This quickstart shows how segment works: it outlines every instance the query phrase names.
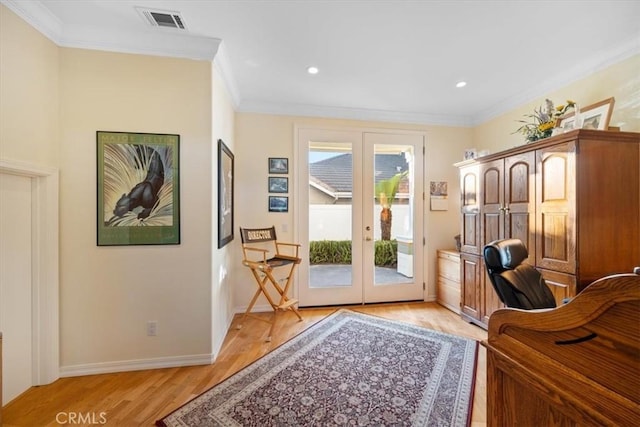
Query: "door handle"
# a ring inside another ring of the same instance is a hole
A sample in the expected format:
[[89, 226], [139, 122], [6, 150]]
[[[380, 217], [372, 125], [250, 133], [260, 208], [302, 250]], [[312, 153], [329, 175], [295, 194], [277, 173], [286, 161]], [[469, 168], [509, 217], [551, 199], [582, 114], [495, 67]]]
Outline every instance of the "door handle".
[[365, 238], [366, 241], [371, 241], [372, 239], [372, 238], [368, 236], [366, 237]]

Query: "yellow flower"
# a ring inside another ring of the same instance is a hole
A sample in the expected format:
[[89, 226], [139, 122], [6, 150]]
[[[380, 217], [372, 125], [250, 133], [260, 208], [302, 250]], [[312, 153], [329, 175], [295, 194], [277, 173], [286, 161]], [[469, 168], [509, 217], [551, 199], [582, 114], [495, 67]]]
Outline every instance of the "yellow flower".
[[544, 122], [546, 123], [541, 123], [538, 127], [539, 131], [543, 132], [553, 128], [555, 124], [555, 122]]

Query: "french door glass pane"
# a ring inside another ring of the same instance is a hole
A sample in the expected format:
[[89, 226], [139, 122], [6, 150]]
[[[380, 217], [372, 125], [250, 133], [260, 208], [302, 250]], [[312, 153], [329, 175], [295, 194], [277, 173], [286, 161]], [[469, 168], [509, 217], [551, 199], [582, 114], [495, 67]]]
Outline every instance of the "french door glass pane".
[[374, 256], [374, 285], [382, 285], [396, 283], [412, 283], [414, 275], [413, 248], [413, 219], [412, 210], [414, 202], [414, 147], [408, 145], [374, 144], [374, 195], [374, 241], [375, 245]]
[[350, 143], [327, 143], [309, 142], [309, 243], [310, 267], [309, 288], [336, 287], [352, 287], [352, 204], [353, 164], [352, 147]]

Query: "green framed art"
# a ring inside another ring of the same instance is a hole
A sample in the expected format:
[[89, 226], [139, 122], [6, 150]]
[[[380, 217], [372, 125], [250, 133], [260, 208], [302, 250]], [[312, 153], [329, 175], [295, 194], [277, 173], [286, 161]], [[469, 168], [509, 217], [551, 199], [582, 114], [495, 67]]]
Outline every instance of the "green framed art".
[[163, 245], [180, 243], [179, 135], [97, 131], [97, 246], [130, 245]]

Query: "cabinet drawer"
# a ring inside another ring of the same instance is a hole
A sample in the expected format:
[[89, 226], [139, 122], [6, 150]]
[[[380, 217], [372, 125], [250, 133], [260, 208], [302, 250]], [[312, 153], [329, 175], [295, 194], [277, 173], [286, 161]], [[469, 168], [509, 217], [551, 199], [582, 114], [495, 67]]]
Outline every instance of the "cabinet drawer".
[[439, 275], [451, 280], [459, 282], [460, 278], [460, 266], [459, 259], [454, 261], [446, 258], [439, 258], [438, 263], [438, 271]]
[[442, 305], [448, 308], [457, 313], [459, 313], [460, 301], [460, 286], [459, 282], [455, 282], [447, 279], [442, 276], [438, 278], [437, 301]]

